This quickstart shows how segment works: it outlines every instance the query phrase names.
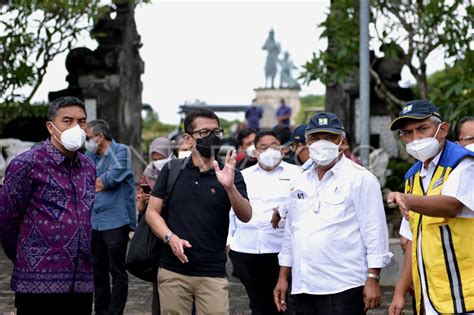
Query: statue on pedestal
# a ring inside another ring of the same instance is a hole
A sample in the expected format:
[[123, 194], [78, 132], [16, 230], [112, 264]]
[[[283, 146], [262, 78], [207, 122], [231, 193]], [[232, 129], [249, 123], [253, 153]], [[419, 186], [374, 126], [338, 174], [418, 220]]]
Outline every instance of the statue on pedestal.
[[297, 69], [297, 68], [289, 57], [289, 52], [285, 52], [284, 54], [284, 58], [280, 60], [279, 61], [281, 67], [280, 74], [280, 88], [294, 88], [298, 89], [300, 88], [300, 84], [292, 77], [291, 72], [293, 69]]
[[265, 87], [268, 87], [267, 83], [268, 83], [269, 78], [271, 83], [270, 88], [273, 89], [274, 87], [274, 80], [276, 75], [278, 58], [280, 51], [280, 44], [275, 41], [274, 37], [274, 33], [273, 29], [271, 29], [267, 38], [262, 48], [264, 50], [268, 51], [265, 66], [265, 75], [266, 79], [265, 83]]

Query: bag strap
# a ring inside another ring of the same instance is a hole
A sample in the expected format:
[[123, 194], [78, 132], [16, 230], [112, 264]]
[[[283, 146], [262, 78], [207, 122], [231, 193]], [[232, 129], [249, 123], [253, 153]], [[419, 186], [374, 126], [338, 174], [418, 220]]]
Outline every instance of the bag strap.
[[168, 167], [169, 167], [169, 171], [167, 181], [167, 185], [166, 192], [165, 201], [168, 200], [171, 193], [173, 189], [177, 179], [179, 176], [182, 170], [188, 162], [190, 157], [188, 157], [184, 159], [176, 159], [170, 160]]

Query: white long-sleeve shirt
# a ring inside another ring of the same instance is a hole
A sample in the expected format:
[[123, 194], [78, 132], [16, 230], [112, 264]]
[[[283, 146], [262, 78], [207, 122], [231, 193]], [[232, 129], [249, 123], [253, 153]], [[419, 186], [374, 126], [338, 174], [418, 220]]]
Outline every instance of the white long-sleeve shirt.
[[283, 235], [283, 228], [274, 229], [271, 224], [271, 219], [275, 208], [283, 207], [284, 203], [288, 202], [291, 188], [294, 183], [296, 176], [301, 173], [300, 167], [282, 161], [279, 166], [270, 172], [264, 170], [257, 164], [241, 171], [247, 186], [247, 192], [252, 209], [252, 217], [250, 221], [246, 223], [239, 221], [232, 209], [230, 212], [230, 221], [228, 243], [231, 249], [238, 252], [255, 254], [264, 253], [279, 253], [282, 245]]
[[279, 256], [280, 265], [292, 267], [292, 294], [306, 293], [311, 294], [333, 294], [364, 285], [367, 278], [368, 268], [382, 268], [388, 264], [392, 255], [389, 251], [388, 234], [380, 186], [375, 176], [365, 169], [343, 156], [319, 181], [314, 168], [304, 172], [298, 177], [291, 195], [291, 201], [285, 227], [283, 246]]

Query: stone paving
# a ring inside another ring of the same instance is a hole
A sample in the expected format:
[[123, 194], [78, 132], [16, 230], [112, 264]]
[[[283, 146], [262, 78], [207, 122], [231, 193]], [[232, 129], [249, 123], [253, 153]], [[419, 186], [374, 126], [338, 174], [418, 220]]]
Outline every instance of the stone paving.
[[[130, 275], [130, 280], [128, 300], [125, 311], [125, 315], [151, 315], [151, 310], [152, 288], [150, 283], [144, 282]], [[14, 308], [13, 304], [14, 298], [14, 294], [9, 287], [11, 268], [11, 262], [4, 256], [3, 251], [0, 246], [0, 315], [8, 315], [13, 314]], [[230, 314], [235, 315], [245, 315], [250, 314], [248, 307], [248, 301], [245, 290], [237, 278], [230, 276], [229, 279], [230, 284], [229, 288], [230, 302]], [[393, 287], [383, 287], [383, 302], [381, 307], [376, 310], [368, 312], [368, 314], [375, 315], [387, 314], [387, 309], [393, 293]], [[414, 314], [410, 311], [407, 311], [403, 314]], [[228, 270], [231, 271], [231, 266], [228, 262]], [[406, 309], [411, 310], [411, 305], [408, 305]]]

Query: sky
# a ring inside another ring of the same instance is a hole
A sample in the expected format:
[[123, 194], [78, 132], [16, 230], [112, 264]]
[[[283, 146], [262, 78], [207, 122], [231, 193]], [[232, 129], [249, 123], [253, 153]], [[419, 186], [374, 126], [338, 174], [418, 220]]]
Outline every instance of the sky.
[[[330, 1], [316, 1], [286, 2], [264, 1], [256, 2], [245, 1], [233, 2], [225, 0], [204, 2], [200, 1], [154, 1], [150, 4], [142, 4], [136, 9], [135, 18], [143, 46], [140, 50], [140, 54], [145, 64], [145, 72], [142, 76], [143, 88], [142, 102], [152, 105], [162, 122], [175, 124], [179, 122], [177, 114], [179, 105], [197, 99], [211, 105], [248, 105], [255, 96], [254, 89], [265, 85], [264, 67], [266, 52], [261, 49], [272, 27], [275, 32], [275, 40], [280, 43], [283, 51], [288, 51], [295, 65], [300, 66], [311, 59], [312, 53], [318, 49], [324, 49], [326, 45], [319, 40], [320, 31], [316, 25], [323, 21]], [[33, 100], [38, 101], [45, 101], [49, 91], [66, 88], [67, 84], [64, 80], [67, 74], [64, 64], [65, 55], [60, 55], [52, 62], [42, 85]], [[322, 83], [313, 83], [302, 87], [301, 95], [326, 93]], [[84, 36], [76, 46], [86, 46], [94, 50], [96, 43]], [[244, 118], [228, 113], [226, 118]], [[294, 71], [292, 76], [296, 77], [299, 71]]]
[[[206, 2], [195, 0], [182, 1], [155, 0], [150, 4], [143, 4], [137, 7], [135, 16], [137, 27], [143, 46], [140, 50], [140, 54], [145, 64], [145, 72], [142, 76], [143, 88], [142, 101], [152, 106], [162, 122], [174, 124], [179, 123], [178, 106], [196, 99], [203, 101], [210, 105], [248, 105], [255, 96], [254, 89], [264, 87], [265, 82], [264, 67], [266, 52], [261, 49], [268, 35], [270, 29], [274, 28], [276, 41], [280, 43], [283, 51], [288, 51], [294, 63], [301, 70], [301, 66], [312, 57], [313, 52], [326, 48], [327, 43], [319, 38], [321, 30], [316, 26], [323, 21], [329, 9], [329, 0], [280, 1], [216, 0]], [[62, 89], [67, 87], [65, 80], [67, 74], [64, 64], [66, 54], [59, 56], [51, 63], [42, 85], [32, 101], [46, 101], [48, 92]], [[325, 87], [319, 82], [313, 82], [309, 85], [302, 85], [301, 96], [312, 94], [325, 94]], [[79, 40], [77, 47], [85, 46], [93, 49], [98, 45], [87, 36]], [[222, 114], [224, 118], [232, 119], [237, 118], [243, 119], [242, 115]], [[405, 69], [402, 81], [411, 81]], [[299, 71], [293, 71], [293, 77], [297, 76]]]

